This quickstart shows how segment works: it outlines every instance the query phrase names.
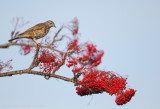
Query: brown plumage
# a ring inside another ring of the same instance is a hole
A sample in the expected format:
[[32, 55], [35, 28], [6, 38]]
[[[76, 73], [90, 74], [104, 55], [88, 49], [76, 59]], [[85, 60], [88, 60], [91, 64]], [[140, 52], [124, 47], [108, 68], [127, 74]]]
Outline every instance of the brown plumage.
[[50, 19], [49, 21], [47, 21], [43, 23], [38, 24], [28, 29], [24, 32], [20, 34], [14, 38], [9, 40], [9, 42], [14, 41], [12, 40], [23, 38], [27, 38], [32, 39], [36, 44], [37, 42], [35, 40], [43, 37], [48, 33], [50, 28], [52, 27], [56, 27], [54, 23], [54, 21], [53, 23]]

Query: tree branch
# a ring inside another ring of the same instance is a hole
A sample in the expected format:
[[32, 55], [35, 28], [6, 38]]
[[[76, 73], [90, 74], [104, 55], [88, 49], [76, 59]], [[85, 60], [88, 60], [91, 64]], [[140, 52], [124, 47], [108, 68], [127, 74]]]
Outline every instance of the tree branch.
[[51, 43], [49, 44], [51, 45], [58, 40], [55, 39], [57, 38], [59, 33], [62, 31], [63, 27], [63, 25], [55, 34]]
[[30, 70], [30, 71], [27, 69], [22, 70], [12, 71], [10, 72], [0, 73], [0, 77], [4, 77], [9, 76], [21, 74], [30, 74], [44, 76], [48, 76], [53, 77], [59, 79], [61, 79], [65, 81], [72, 82], [74, 83], [73, 79], [72, 79], [62, 76], [54, 74], [48, 74], [41, 72]]
[[39, 62], [38, 57], [40, 47], [37, 47], [35, 55], [31, 64], [29, 68], [27, 69], [29, 70], [33, 69], [33, 68], [38, 66]]

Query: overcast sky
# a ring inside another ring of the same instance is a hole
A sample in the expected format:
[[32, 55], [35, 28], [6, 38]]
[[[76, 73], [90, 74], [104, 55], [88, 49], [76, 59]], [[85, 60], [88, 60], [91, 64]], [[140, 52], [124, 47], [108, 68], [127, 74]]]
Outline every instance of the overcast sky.
[[[81, 42], [92, 41], [100, 49], [104, 50], [105, 54], [103, 58], [103, 62], [98, 69], [114, 71], [120, 75], [128, 77], [128, 87], [136, 89], [137, 93], [129, 103], [123, 106], [117, 106], [114, 101], [116, 96], [110, 96], [105, 93], [97, 95], [81, 97], [76, 94], [74, 85], [70, 83], [55, 79], [45, 80], [42, 76], [28, 75], [20, 75], [0, 78], [0, 109], [73, 109], [160, 109], [160, 104], [159, 100], [160, 96], [159, 92], [160, 88], [160, 36], [160, 0], [78, 0], [23, 0], [0, 0], [0, 11], [1, 15], [0, 20], [0, 44], [7, 43], [7, 40], [10, 39], [10, 34], [13, 28], [10, 22], [14, 17], [22, 17], [30, 23], [20, 30], [22, 31], [38, 23], [49, 20], [53, 20], [56, 24], [57, 28], [50, 31], [49, 35], [52, 36], [57, 31], [59, 27], [71, 21], [74, 17], [78, 18], [80, 24]], [[33, 55], [25, 56], [19, 55], [19, 47], [10, 47], [9, 49], [0, 49], [0, 59], [4, 61], [11, 59], [13, 59], [13, 64], [14, 70], [27, 68], [31, 61]], [[72, 73], [65, 69], [59, 73], [66, 75]]]

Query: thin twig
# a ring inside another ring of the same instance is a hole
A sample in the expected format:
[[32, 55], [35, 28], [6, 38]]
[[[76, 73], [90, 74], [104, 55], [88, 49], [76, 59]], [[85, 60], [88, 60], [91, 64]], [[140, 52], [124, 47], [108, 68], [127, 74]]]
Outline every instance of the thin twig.
[[55, 73], [65, 62], [67, 55], [67, 54], [66, 52], [63, 58], [61, 63], [55, 67], [55, 68], [52, 72], [54, 75]]
[[62, 31], [63, 27], [63, 25], [55, 34], [51, 43], [50, 42], [50, 46], [54, 43], [56, 42], [56, 38], [57, 38], [59, 33]]

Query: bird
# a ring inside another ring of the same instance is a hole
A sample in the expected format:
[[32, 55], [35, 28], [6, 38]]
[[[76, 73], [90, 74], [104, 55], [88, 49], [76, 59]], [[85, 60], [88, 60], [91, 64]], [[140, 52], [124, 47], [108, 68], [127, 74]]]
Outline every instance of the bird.
[[38, 45], [38, 42], [37, 44], [36, 40], [41, 38], [48, 34], [49, 31], [51, 27], [55, 27], [56, 29], [55, 23], [53, 21], [49, 20], [48, 21], [41, 23], [38, 24], [28, 29], [22, 33], [21, 33], [14, 38], [13, 38], [7, 41], [12, 42], [14, 40], [22, 38], [26, 38], [31, 39]]

